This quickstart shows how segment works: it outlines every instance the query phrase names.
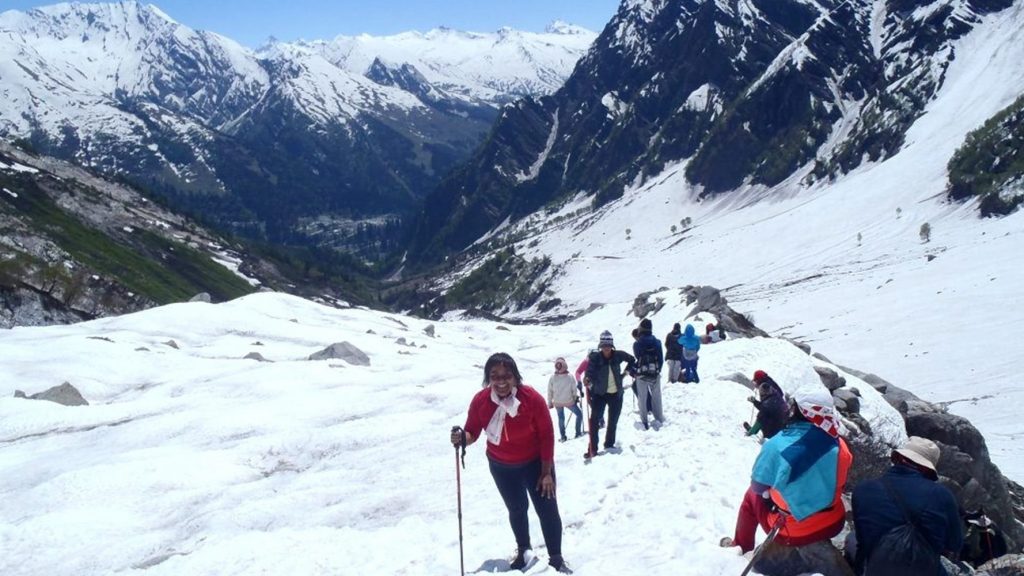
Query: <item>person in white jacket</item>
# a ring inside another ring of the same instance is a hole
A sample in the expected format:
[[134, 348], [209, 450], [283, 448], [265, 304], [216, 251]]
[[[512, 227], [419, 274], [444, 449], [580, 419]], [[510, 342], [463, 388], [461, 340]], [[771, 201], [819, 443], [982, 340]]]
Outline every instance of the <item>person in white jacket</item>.
[[582, 427], [582, 414], [578, 402], [579, 396], [575, 379], [568, 371], [565, 358], [558, 358], [555, 363], [555, 373], [549, 378], [548, 393], [548, 407], [557, 409], [560, 437], [563, 442], [567, 440], [565, 425], [565, 409], [568, 408], [576, 418], [575, 425], [575, 439], [583, 436]]

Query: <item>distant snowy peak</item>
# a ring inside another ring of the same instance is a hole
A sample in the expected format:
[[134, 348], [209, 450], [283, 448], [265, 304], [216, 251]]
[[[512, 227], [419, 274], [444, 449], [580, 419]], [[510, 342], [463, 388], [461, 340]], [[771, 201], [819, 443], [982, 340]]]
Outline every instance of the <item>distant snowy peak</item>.
[[395, 69], [407, 64], [419, 72], [429, 84], [448, 93], [489, 102], [494, 106], [521, 96], [537, 96], [551, 93], [559, 88], [598, 34], [584, 28], [555, 21], [542, 34], [505, 28], [492, 33], [467, 32], [446, 28], [436, 28], [426, 32], [409, 32], [388, 36], [339, 36], [332, 40], [303, 43], [340, 68], [356, 74], [367, 74], [377, 61]]

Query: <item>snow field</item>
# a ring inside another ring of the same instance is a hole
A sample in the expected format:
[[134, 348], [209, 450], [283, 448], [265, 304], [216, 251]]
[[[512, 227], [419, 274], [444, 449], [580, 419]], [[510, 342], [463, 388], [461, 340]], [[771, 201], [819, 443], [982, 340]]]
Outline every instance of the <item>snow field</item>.
[[[426, 321], [357, 309], [338, 311], [289, 296], [265, 293], [218, 305], [190, 302], [72, 326], [14, 329], [0, 335], [5, 361], [0, 368], [0, 503], [0, 573], [13, 575], [152, 574], [438, 574], [458, 570], [455, 457], [447, 438], [450, 426], [463, 423], [470, 398], [481, 384], [483, 363], [491, 352], [505, 350], [516, 358], [527, 382], [543, 392], [557, 355], [575, 367], [602, 328], [627, 337], [634, 322], [625, 303], [610, 305], [565, 327], [511, 326], [507, 332], [486, 321], [435, 322], [437, 338], [425, 336]], [[585, 439], [555, 444], [565, 556], [578, 573], [738, 574], [746, 560], [716, 543], [730, 533], [758, 444], [742, 435], [741, 422], [749, 418], [748, 389], [723, 377], [764, 367], [789, 389], [818, 384], [812, 359], [782, 340], [730, 340], [703, 349], [700, 385], [663, 384], [667, 424], [658, 431], [641, 432], [631, 393], [627, 393], [618, 430], [622, 453], [599, 456], [584, 465]], [[490, 477], [482, 443], [469, 447], [461, 474], [467, 570], [506, 556], [515, 548], [506, 512]], [[74, 407], [11, 398], [15, 387], [33, 393], [66, 380], [78, 387], [93, 405]], [[350, 341], [371, 356], [371, 367], [355, 367], [340, 360], [308, 361], [304, 357], [336, 341]], [[531, 535], [541, 560], [529, 573], [549, 573], [539, 526], [531, 513]], [[872, 423], [883, 430], [892, 411], [864, 385], [865, 403], [883, 414]], [[677, 303], [654, 315], [655, 331], [668, 331], [682, 307]], [[240, 359], [255, 350], [275, 363]], [[428, 348], [397, 345], [400, 336]], [[161, 344], [173, 338], [180, 350]]]

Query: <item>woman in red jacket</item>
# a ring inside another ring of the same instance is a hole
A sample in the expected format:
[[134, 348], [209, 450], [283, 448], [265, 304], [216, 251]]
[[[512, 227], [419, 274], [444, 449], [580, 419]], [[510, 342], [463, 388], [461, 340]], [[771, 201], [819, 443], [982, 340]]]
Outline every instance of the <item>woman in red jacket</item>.
[[517, 544], [517, 551], [510, 568], [523, 569], [527, 564], [527, 553], [531, 548], [528, 519], [528, 498], [533, 502], [549, 554], [549, 564], [561, 573], [571, 573], [563, 559], [561, 551], [562, 524], [557, 504], [553, 461], [554, 449], [554, 430], [545, 398], [537, 391], [524, 384], [515, 362], [507, 353], [495, 353], [487, 361], [484, 368], [485, 387], [471, 399], [464, 430], [454, 429], [450, 439], [455, 446], [472, 444], [484, 433], [487, 441], [486, 451], [492, 476], [509, 513], [509, 519]]

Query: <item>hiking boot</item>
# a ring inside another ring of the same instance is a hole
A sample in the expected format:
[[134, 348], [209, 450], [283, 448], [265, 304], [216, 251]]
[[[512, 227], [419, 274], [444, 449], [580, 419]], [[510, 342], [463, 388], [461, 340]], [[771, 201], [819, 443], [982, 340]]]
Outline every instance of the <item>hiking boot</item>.
[[549, 565], [555, 569], [559, 573], [568, 574], [572, 574], [573, 572], [568, 566], [561, 555], [554, 555], [549, 558]]
[[566, 442], [568, 438], [565, 436], [561, 436], [560, 440], [558, 441], [562, 442]]
[[510, 563], [510, 570], [522, 570], [526, 567], [528, 562], [527, 553], [531, 551], [530, 547], [523, 549], [517, 549], [515, 556]]
[[584, 436], [584, 433], [580, 432], [581, 433], [577, 433], [574, 438], [578, 439], [579, 438]]

